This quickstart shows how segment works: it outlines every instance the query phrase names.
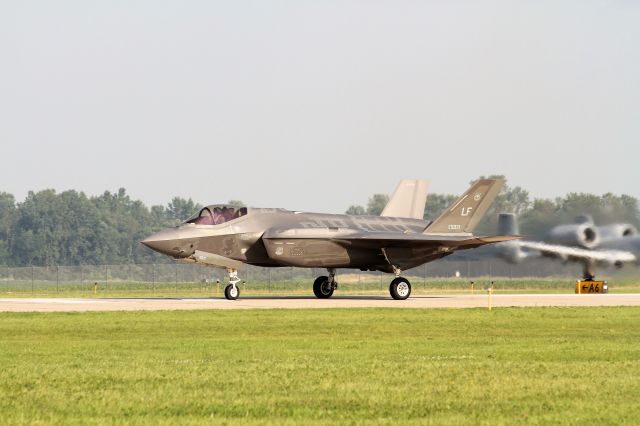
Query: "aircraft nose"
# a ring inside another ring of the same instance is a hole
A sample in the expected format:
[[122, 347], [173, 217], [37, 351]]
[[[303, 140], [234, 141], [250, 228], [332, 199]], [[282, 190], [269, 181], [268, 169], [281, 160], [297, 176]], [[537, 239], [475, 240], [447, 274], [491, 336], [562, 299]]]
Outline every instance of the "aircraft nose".
[[170, 241], [160, 239], [156, 237], [156, 234], [155, 234], [141, 241], [141, 245], [142, 244], [150, 248], [155, 251], [165, 254], [170, 254]]
[[179, 258], [191, 256], [194, 252], [194, 246], [193, 241], [182, 239], [180, 239], [178, 234], [173, 230], [164, 230], [154, 234], [141, 241], [141, 244], [145, 245], [153, 250], [166, 255]]

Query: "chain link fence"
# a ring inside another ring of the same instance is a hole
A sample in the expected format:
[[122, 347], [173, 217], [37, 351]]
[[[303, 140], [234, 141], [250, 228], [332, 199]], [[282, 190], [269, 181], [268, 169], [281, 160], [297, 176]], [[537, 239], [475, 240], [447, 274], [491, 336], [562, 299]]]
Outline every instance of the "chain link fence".
[[[220, 295], [228, 281], [226, 270], [204, 266], [173, 263], [166, 264], [87, 265], [77, 266], [27, 267], [0, 267], [0, 295], [114, 295], [178, 295], [211, 296]], [[498, 286], [549, 288], [557, 285], [558, 281], [571, 282], [580, 277], [581, 269], [579, 265], [563, 265], [557, 262], [534, 261], [518, 265], [512, 265], [499, 260], [481, 261], [435, 261], [402, 273], [410, 280], [415, 291], [444, 290], [454, 291], [468, 289], [472, 282], [480, 288], [492, 282]], [[239, 271], [242, 292], [273, 294], [299, 292], [310, 293], [313, 280], [318, 276], [327, 274], [326, 269], [284, 268], [263, 268], [248, 265]], [[363, 272], [356, 270], [340, 269], [337, 278], [341, 292], [361, 293], [386, 292], [393, 275], [376, 272]], [[638, 276], [637, 272], [631, 272], [633, 277]], [[629, 280], [629, 272], [624, 279]], [[608, 276], [614, 273], [609, 271]]]

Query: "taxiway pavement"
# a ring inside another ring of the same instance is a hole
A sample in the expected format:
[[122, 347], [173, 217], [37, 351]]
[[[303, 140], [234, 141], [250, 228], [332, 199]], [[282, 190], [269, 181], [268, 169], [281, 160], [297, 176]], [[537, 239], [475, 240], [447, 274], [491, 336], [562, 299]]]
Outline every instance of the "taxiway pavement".
[[[382, 296], [337, 296], [330, 299], [317, 299], [313, 297], [290, 296], [286, 297], [254, 297], [248, 296], [232, 302], [222, 298], [0, 298], [0, 312], [52, 312], [97, 311], [185, 310], [208, 309], [278, 309], [323, 308], [488, 308], [488, 297], [485, 293], [474, 295], [416, 295], [404, 301], [398, 301]], [[572, 306], [576, 307], [599, 306], [640, 306], [640, 293], [634, 294], [496, 294], [492, 295], [492, 307], [553, 307]]]

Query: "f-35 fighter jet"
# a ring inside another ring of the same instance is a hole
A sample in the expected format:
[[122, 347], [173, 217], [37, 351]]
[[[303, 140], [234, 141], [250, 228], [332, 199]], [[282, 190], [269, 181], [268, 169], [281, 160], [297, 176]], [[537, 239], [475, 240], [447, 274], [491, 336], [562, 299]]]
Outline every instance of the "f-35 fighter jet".
[[478, 181], [438, 218], [432, 222], [423, 220], [427, 183], [421, 180], [402, 180], [380, 216], [358, 216], [308, 213], [271, 208], [253, 208], [213, 205], [205, 207], [179, 226], [161, 231], [141, 242], [149, 248], [184, 262], [210, 265], [227, 269], [231, 283], [225, 288], [225, 297], [233, 301], [239, 297], [238, 269], [243, 264], [271, 267], [289, 266], [311, 268], [326, 268], [329, 275], [318, 277], [313, 284], [314, 294], [319, 298], [330, 298], [338, 286], [335, 277], [337, 268], [353, 268], [365, 271], [381, 271], [395, 274], [389, 289], [392, 298], [400, 300], [407, 299], [411, 292], [410, 282], [402, 276], [402, 271], [447, 256], [458, 250], [475, 248], [487, 244], [511, 240], [519, 237], [511, 235], [478, 237], [471, 233], [485, 213], [503, 185], [501, 180], [483, 179]]

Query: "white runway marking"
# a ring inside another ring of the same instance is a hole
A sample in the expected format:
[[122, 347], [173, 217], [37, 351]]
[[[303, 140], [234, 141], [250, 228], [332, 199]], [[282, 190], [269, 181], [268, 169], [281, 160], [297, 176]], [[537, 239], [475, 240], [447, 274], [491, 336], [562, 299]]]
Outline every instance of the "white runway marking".
[[[414, 296], [404, 301], [398, 301], [382, 296], [339, 296], [329, 299], [317, 299], [313, 296], [307, 297], [296, 296], [282, 297], [247, 297], [234, 301], [218, 298], [98, 298], [94, 299], [70, 298], [0, 298], [0, 312], [47, 312], [167, 310], [222, 309], [283, 309], [316, 308], [482, 308], [488, 307], [488, 297], [484, 294], [478, 295], [442, 295]], [[600, 306], [640, 306], [640, 293], [634, 294], [501, 294], [493, 295], [492, 304], [494, 308], [503, 307]]]

